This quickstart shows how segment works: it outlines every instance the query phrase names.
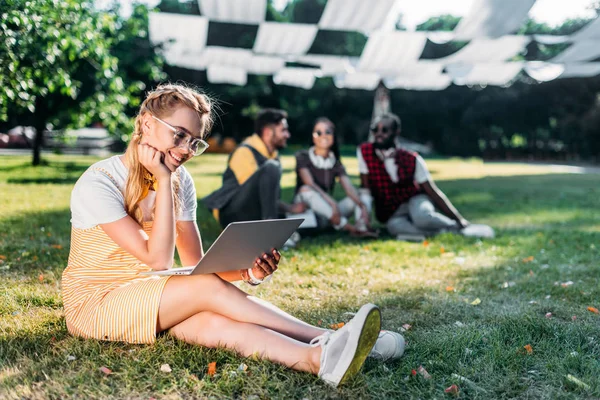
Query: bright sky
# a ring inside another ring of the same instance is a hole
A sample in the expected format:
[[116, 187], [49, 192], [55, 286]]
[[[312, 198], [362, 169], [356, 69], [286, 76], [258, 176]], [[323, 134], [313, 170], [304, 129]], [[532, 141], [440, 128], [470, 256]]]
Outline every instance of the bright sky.
[[[403, 23], [408, 29], [412, 29], [432, 16], [436, 16], [444, 14], [450, 14], [458, 16], [463, 16], [467, 14], [474, 0], [399, 0], [399, 10], [403, 15]], [[530, 16], [540, 22], [545, 22], [552, 26], [557, 25], [566, 19], [582, 17], [587, 18], [592, 17], [596, 14], [588, 8], [593, 2], [593, 0], [537, 0], [530, 12]], [[123, 14], [128, 15], [131, 11], [132, 0], [117, 0], [123, 5]], [[283, 9], [289, 0], [274, 0], [274, 6], [278, 9]], [[105, 7], [114, 0], [96, 0], [96, 4], [100, 7]], [[157, 5], [160, 0], [141, 0], [142, 2], [152, 6]]]

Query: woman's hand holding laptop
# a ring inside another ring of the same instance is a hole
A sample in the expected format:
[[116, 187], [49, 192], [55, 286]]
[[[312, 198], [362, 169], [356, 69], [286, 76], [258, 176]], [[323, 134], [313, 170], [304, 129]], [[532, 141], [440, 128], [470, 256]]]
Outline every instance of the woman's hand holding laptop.
[[277, 270], [281, 255], [278, 250], [272, 248], [271, 254], [263, 253], [261, 257], [256, 258], [252, 267], [241, 271], [242, 280], [252, 285], [257, 285], [265, 281], [265, 278], [270, 279], [270, 276]]

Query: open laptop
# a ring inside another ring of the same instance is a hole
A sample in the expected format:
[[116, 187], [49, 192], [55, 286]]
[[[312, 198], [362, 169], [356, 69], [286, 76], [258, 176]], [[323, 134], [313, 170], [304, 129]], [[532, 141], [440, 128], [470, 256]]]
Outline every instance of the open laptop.
[[281, 219], [235, 222], [229, 224], [219, 236], [196, 266], [173, 268], [168, 270], [143, 272], [143, 274], [152, 275], [185, 275], [204, 274], [229, 271], [252, 267], [255, 259], [265, 253], [270, 253], [271, 249], [280, 249], [287, 240], [304, 220], [300, 218], [290, 218], [288, 219]]

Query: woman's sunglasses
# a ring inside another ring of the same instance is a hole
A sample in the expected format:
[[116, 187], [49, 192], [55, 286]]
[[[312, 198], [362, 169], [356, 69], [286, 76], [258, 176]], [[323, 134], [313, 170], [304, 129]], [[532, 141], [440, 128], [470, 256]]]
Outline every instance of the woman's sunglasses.
[[314, 136], [319, 136], [319, 137], [325, 134], [326, 135], [333, 135], [334, 132], [331, 130], [328, 129], [324, 131], [319, 130], [315, 130], [313, 133]]

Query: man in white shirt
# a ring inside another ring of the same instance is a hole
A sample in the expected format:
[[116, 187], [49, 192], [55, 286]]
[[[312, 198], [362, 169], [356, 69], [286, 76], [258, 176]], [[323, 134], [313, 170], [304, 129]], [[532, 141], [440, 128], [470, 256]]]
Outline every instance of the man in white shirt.
[[[422, 157], [415, 153], [396, 147], [395, 139], [400, 134], [401, 124], [399, 117], [394, 114], [384, 114], [375, 121], [371, 128], [374, 139], [374, 143], [362, 143], [357, 150], [357, 155], [362, 188], [369, 191], [373, 199], [377, 219], [386, 225], [389, 232], [400, 240], [423, 241], [425, 236], [445, 231], [458, 231], [470, 224], [463, 218], [441, 190], [434, 183]], [[436, 211], [436, 206], [441, 212]]]

